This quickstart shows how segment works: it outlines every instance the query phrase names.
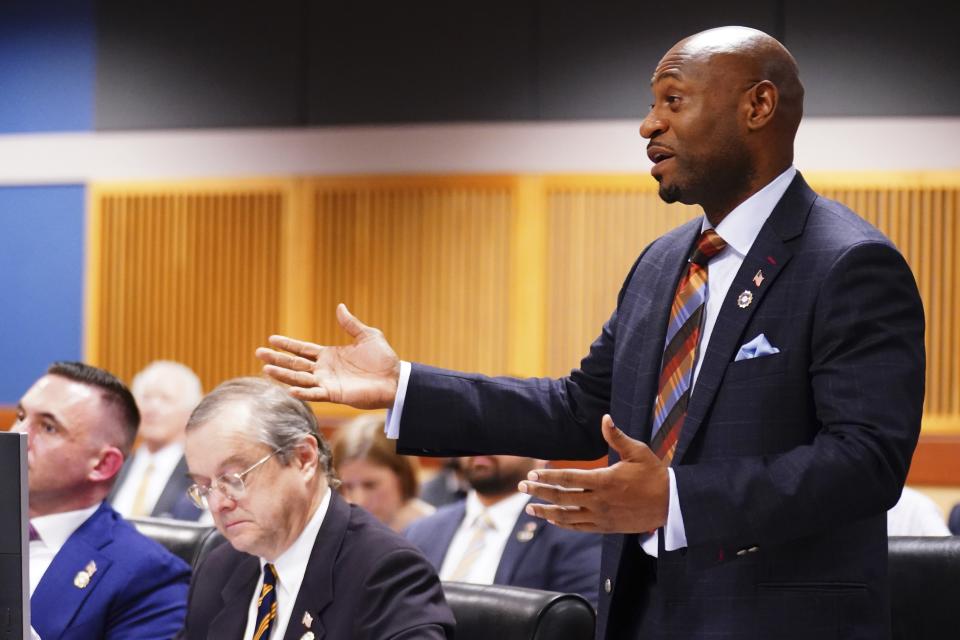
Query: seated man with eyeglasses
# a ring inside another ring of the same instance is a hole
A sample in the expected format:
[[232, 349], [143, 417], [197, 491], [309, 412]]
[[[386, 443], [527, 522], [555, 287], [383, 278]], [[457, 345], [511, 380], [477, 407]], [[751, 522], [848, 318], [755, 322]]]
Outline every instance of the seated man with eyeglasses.
[[213, 551], [197, 567], [191, 583], [186, 624], [181, 639], [231, 638], [259, 640], [288, 638], [374, 640], [452, 638], [454, 622], [434, 569], [413, 546], [360, 508], [348, 504], [333, 489], [338, 484], [332, 473], [330, 450], [309, 407], [272, 382], [257, 378], [240, 378], [223, 383], [202, 400], [188, 421], [185, 452], [193, 484], [188, 492], [192, 499], [212, 513], [216, 526], [229, 542]]

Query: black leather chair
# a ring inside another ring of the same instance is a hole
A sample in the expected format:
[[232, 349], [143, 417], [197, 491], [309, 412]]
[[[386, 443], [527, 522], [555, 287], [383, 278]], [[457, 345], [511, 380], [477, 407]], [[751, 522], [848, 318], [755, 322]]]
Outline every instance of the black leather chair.
[[891, 589], [891, 612], [893, 632], [893, 640], [946, 640], [960, 637], [960, 622], [957, 615], [960, 598], [960, 537], [889, 537], [889, 570]]
[[595, 628], [595, 613], [591, 605], [581, 596], [499, 585], [480, 585], [445, 581], [442, 588], [457, 621], [456, 636], [458, 640], [593, 640]]
[[199, 558], [211, 548], [224, 540], [214, 527], [194, 522], [160, 518], [140, 517], [128, 519], [141, 533], [161, 544], [173, 553], [193, 566]]

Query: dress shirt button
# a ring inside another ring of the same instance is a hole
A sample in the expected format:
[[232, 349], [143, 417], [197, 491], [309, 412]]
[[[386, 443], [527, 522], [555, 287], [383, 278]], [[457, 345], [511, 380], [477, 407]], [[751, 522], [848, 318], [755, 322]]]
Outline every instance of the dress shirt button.
[[609, 594], [612, 590], [612, 583], [609, 577], [604, 580], [604, 591]]

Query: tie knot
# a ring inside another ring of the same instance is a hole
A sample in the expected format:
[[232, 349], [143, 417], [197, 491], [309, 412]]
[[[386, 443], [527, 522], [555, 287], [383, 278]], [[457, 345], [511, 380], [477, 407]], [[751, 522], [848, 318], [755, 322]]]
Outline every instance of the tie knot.
[[488, 511], [483, 511], [477, 518], [474, 523], [474, 528], [478, 530], [493, 530], [497, 529], [494, 522]]
[[698, 240], [696, 248], [690, 259], [690, 261], [701, 266], [706, 266], [710, 259], [719, 253], [726, 245], [726, 241], [722, 238], [712, 229], [708, 229], [701, 234]]
[[276, 586], [278, 575], [274, 565], [267, 563], [264, 566], [264, 585]]

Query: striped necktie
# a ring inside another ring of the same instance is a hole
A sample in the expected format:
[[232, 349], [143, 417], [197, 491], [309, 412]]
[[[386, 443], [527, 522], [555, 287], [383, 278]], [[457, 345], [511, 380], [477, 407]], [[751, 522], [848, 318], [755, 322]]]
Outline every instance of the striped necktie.
[[485, 510], [476, 519], [473, 526], [473, 534], [460, 560], [447, 579], [451, 581], [462, 581], [467, 577], [486, 546], [486, 540], [488, 533], [496, 529], [494, 522]]
[[264, 566], [263, 586], [258, 601], [257, 616], [253, 640], [267, 640], [270, 636], [273, 624], [277, 614], [276, 584], [278, 577], [275, 567], [267, 562]]
[[690, 397], [692, 378], [696, 362], [707, 290], [707, 262], [726, 246], [726, 242], [711, 228], [702, 233], [691, 258], [687, 272], [680, 280], [673, 303], [666, 337], [657, 397], [654, 410], [651, 449], [668, 464], [672, 461]]

